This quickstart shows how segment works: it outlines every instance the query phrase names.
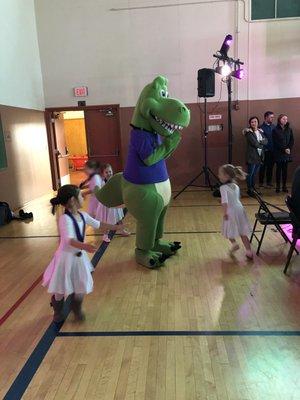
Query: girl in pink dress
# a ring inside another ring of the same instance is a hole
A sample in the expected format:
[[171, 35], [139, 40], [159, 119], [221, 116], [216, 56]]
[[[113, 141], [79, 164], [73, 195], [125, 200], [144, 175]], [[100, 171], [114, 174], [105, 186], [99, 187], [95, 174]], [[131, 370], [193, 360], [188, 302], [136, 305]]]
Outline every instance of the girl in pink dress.
[[[105, 222], [109, 224], [118, 224], [122, 227], [122, 221], [124, 217], [124, 213], [122, 207], [113, 208], [109, 208], [103, 205], [102, 203], [98, 202], [98, 206], [97, 208], [95, 217], [97, 220]], [[104, 164], [100, 166], [100, 175], [102, 182], [101, 187], [110, 179], [113, 174], [112, 168], [110, 164]], [[130, 232], [124, 228], [119, 231], [119, 233], [124, 236], [129, 236]], [[108, 230], [103, 236], [103, 241], [107, 242], [111, 241], [108, 235]]]
[[56, 206], [61, 205], [64, 207], [64, 214], [60, 215], [58, 225], [60, 237], [60, 244], [52, 260], [45, 271], [43, 277], [43, 286], [48, 287], [48, 292], [52, 295], [51, 300], [51, 304], [54, 310], [53, 322], [60, 322], [64, 319], [63, 314], [63, 309], [64, 301], [70, 294], [72, 297], [70, 306], [77, 320], [84, 320], [84, 315], [81, 309], [84, 295], [90, 293], [93, 288], [93, 281], [91, 273], [94, 269], [87, 254], [95, 252], [96, 248], [92, 245], [84, 242], [85, 236], [85, 226], [89, 225], [96, 229], [100, 227], [116, 231], [124, 228], [117, 225], [110, 225], [94, 219], [87, 213], [79, 210], [83, 204], [83, 198], [80, 189], [74, 185], [64, 185], [58, 191], [57, 196], [50, 201], [52, 205], [52, 213], [55, 213]]
[[236, 182], [236, 179], [245, 180], [247, 175], [242, 169], [241, 167], [236, 167], [230, 164], [227, 164], [220, 167], [218, 175], [222, 185], [220, 186], [221, 198], [223, 209], [223, 218], [222, 233], [225, 238], [229, 239], [232, 245], [230, 252], [231, 255], [239, 249], [239, 245], [236, 240], [240, 236], [246, 250], [246, 255], [248, 259], [252, 259], [253, 255], [249, 239], [248, 237], [251, 231], [250, 225], [244, 208], [240, 200], [240, 189]]
[[102, 180], [99, 174], [99, 170], [100, 166], [99, 162], [92, 160], [90, 160], [86, 162], [85, 166], [84, 171], [87, 176], [87, 179], [80, 184], [80, 189], [88, 189], [88, 192], [85, 194], [90, 194], [88, 206], [88, 212], [91, 217], [95, 218], [97, 209], [99, 203], [94, 194], [93, 193], [95, 186], [97, 186], [101, 187], [102, 185]]

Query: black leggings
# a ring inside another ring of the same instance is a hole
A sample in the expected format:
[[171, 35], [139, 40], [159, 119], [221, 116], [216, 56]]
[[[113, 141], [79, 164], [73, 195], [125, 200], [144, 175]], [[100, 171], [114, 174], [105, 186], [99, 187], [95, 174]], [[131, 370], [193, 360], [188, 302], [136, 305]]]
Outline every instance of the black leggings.
[[279, 161], [281, 162], [276, 162], [276, 188], [279, 189], [280, 189], [281, 185], [281, 178], [282, 180], [282, 188], [286, 188], [287, 176], [288, 161]]

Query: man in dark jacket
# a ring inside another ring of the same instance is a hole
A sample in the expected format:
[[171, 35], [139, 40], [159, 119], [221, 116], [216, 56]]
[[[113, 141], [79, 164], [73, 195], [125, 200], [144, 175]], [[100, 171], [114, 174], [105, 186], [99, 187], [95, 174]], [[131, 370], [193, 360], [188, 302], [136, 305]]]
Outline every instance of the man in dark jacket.
[[287, 175], [288, 163], [292, 161], [291, 153], [294, 143], [294, 139], [293, 132], [288, 122], [288, 117], [284, 114], [280, 114], [278, 118], [278, 125], [274, 128], [272, 133], [274, 150], [274, 159], [276, 163], [276, 193], [280, 192], [280, 188], [282, 183], [282, 192], [288, 192], [286, 185], [287, 179]]
[[266, 175], [266, 181], [267, 187], [272, 187], [272, 179], [274, 163], [274, 150], [273, 145], [272, 132], [275, 127], [273, 123], [274, 119], [274, 114], [271, 110], [264, 113], [264, 122], [260, 127], [263, 131], [265, 137], [267, 138], [268, 142], [264, 147], [264, 159], [263, 163], [260, 168], [259, 175], [259, 185], [263, 187], [265, 177]]

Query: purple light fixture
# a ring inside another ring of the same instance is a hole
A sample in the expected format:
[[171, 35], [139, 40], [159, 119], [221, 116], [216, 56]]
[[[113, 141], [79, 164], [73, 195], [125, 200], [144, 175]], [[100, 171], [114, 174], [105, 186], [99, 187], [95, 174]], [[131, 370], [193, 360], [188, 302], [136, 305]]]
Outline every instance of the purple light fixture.
[[233, 38], [231, 34], [227, 34], [225, 38], [221, 47], [220, 52], [219, 50], [220, 54], [224, 57], [227, 57], [228, 52], [233, 40]]
[[237, 69], [231, 73], [231, 76], [235, 78], [240, 80], [245, 78], [245, 70], [240, 68]]

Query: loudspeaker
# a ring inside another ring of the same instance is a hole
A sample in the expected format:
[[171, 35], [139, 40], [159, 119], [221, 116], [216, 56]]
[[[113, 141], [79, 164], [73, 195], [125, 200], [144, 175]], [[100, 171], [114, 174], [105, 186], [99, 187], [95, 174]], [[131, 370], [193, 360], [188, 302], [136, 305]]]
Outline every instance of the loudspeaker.
[[215, 71], [212, 69], [204, 68], [199, 70], [198, 71], [198, 97], [208, 98], [209, 97], [214, 97], [215, 95]]

